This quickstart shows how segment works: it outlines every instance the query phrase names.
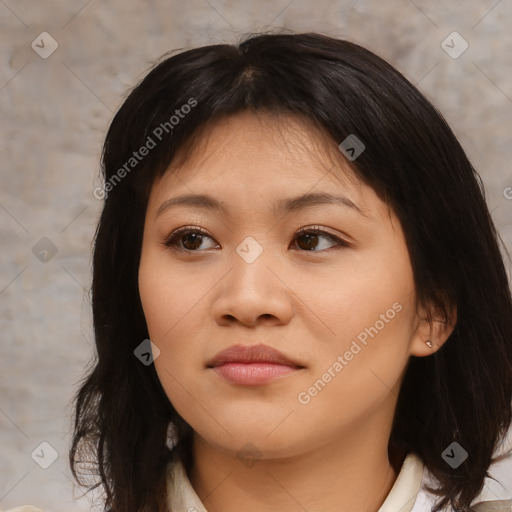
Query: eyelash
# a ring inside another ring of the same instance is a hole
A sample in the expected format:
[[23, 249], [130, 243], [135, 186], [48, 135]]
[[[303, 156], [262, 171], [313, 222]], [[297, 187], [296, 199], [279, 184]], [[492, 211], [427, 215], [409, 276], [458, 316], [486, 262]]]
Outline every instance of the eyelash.
[[[174, 231], [167, 236], [165, 238], [162, 243], [167, 248], [174, 251], [188, 253], [199, 253], [203, 251], [199, 250], [191, 250], [177, 247], [177, 243], [180, 239], [180, 237], [186, 234], [198, 234], [213, 239], [207, 232], [200, 228], [192, 226], [184, 226]], [[338, 249], [349, 246], [349, 243], [342, 239], [320, 228], [320, 226], [313, 226], [311, 227], [305, 227], [298, 230], [297, 235], [294, 240], [303, 235], [308, 234], [322, 235], [334, 242], [339, 246], [337, 247], [332, 247], [318, 251], [316, 250], [302, 250], [301, 252], [311, 253], [309, 252], [322, 252], [333, 249]]]

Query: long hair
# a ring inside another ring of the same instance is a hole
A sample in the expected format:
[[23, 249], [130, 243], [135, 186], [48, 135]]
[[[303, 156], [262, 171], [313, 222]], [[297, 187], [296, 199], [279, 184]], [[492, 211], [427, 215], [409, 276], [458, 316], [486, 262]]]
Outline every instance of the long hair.
[[[391, 462], [398, 471], [405, 453], [417, 453], [436, 480], [437, 511], [449, 504], [460, 510], [468, 507], [482, 489], [493, 456], [511, 423], [512, 379], [512, 301], [499, 240], [485, 201], [482, 183], [445, 119], [403, 75], [375, 54], [355, 44], [313, 33], [297, 34], [256, 34], [235, 45], [210, 45], [167, 56], [131, 91], [112, 121], [105, 140], [102, 155], [105, 202], [95, 237], [93, 264], [92, 299], [96, 354], [76, 395], [74, 436], [69, 456], [73, 474], [80, 484], [83, 464], [97, 477], [93, 488], [103, 486], [106, 510], [113, 512], [166, 511], [166, 466], [176, 456], [186, 457], [191, 428], [174, 410], [158, 379], [154, 365], [143, 365], [133, 352], [149, 337], [138, 291], [138, 273], [145, 214], [151, 186], [175, 158], [186, 158], [210, 125], [222, 117], [251, 109], [278, 115], [298, 115], [324, 130], [336, 146], [353, 134], [365, 144], [365, 152], [349, 164], [361, 180], [373, 188], [398, 216], [404, 233], [413, 271], [418, 305], [428, 306], [430, 312], [448, 319], [455, 305], [458, 314], [455, 329], [442, 348], [427, 358], [411, 357], [401, 388], [388, 448]], [[470, 454], [456, 469], [447, 464], [441, 455], [454, 440]], [[169, 426], [181, 441], [174, 445], [167, 443]]]

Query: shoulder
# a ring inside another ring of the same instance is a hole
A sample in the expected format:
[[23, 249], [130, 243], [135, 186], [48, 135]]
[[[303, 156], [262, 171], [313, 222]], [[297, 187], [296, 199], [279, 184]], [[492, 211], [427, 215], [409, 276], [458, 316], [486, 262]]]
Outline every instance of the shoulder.
[[477, 512], [512, 512], [512, 499], [510, 500], [489, 501], [481, 502], [472, 506], [472, 511]]
[[[439, 497], [428, 491], [427, 487], [437, 487], [437, 482], [431, 473], [425, 467], [420, 491], [417, 496], [417, 499], [411, 512], [420, 512], [431, 511], [432, 507], [437, 501]], [[512, 512], [512, 499], [504, 499], [505, 497], [496, 495], [496, 499], [486, 499], [482, 496], [479, 497], [470, 505], [469, 512]], [[454, 510], [448, 506], [443, 509], [443, 512], [448, 512]]]

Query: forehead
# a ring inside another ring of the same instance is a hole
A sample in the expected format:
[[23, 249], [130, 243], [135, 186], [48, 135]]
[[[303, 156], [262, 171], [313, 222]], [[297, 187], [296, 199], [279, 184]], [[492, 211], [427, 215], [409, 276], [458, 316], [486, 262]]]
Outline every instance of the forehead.
[[345, 190], [351, 189], [355, 192], [361, 183], [354, 170], [339, 150], [337, 143], [325, 129], [306, 118], [295, 114], [271, 114], [266, 112], [248, 110], [211, 121], [196, 132], [182, 150], [177, 152], [164, 175], [154, 183], [154, 188], [183, 188], [186, 184], [206, 186], [213, 189], [217, 185], [229, 183], [230, 187], [247, 186], [262, 190], [265, 184], [272, 189], [291, 186], [310, 188], [319, 182], [339, 189], [340, 183]]

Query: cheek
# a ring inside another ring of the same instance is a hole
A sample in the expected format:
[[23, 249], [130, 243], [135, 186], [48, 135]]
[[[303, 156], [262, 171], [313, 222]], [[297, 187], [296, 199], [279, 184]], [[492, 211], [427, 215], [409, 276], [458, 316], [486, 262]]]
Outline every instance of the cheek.
[[188, 377], [200, 362], [192, 355], [198, 351], [191, 346], [198, 338], [195, 329], [198, 324], [193, 317], [194, 309], [197, 299], [191, 285], [185, 286], [187, 281], [183, 273], [168, 272], [162, 257], [143, 253], [139, 270], [139, 290], [150, 340], [160, 349], [160, 355], [153, 361], [159, 379], [168, 398], [180, 415], [188, 422], [193, 421], [187, 413], [196, 399], [191, 399], [190, 391], [193, 391]]
[[178, 268], [171, 267], [168, 260], [169, 256], [163, 251], [150, 250], [143, 252], [139, 269], [139, 292], [149, 334], [152, 340], [159, 345], [170, 343], [176, 336], [176, 332], [186, 323], [188, 330], [194, 323], [194, 316], [204, 294], [205, 286], [204, 281], [199, 282], [195, 279], [191, 279], [187, 272]]
[[192, 279], [187, 272], [170, 266], [167, 253], [150, 250], [143, 252], [139, 269], [139, 291], [150, 340], [160, 349], [160, 355], [155, 360], [155, 367], [169, 399], [179, 398], [183, 391], [181, 384], [187, 388], [191, 387], [189, 380], [192, 373], [202, 370], [203, 361], [200, 354], [204, 353], [204, 344], [208, 343], [202, 331], [205, 321], [205, 290], [208, 286], [203, 279]]
[[[323, 339], [323, 343], [316, 343], [317, 363], [313, 369], [315, 379], [330, 381], [322, 393], [323, 399], [316, 400], [318, 406], [321, 400], [334, 406], [342, 397], [356, 409], [364, 404], [360, 397], [363, 392], [368, 402], [382, 400], [399, 381], [408, 360], [411, 337], [411, 327], [415, 316], [414, 301], [415, 297], [413, 277], [408, 254], [403, 245], [399, 245], [386, 256], [384, 251], [375, 252], [376, 258], [370, 253], [351, 263], [349, 272], [332, 273], [322, 287], [310, 287], [307, 302], [316, 315], [324, 320], [323, 337], [318, 330], [317, 342]], [[330, 379], [329, 370], [337, 377]]]
[[414, 287], [412, 272], [409, 261], [399, 253], [391, 265], [386, 263], [386, 258], [378, 257], [374, 258], [369, 253], [368, 257], [354, 259], [339, 270], [329, 272], [328, 275], [316, 275], [316, 281], [302, 285], [299, 292], [310, 309], [309, 316], [321, 319], [323, 324], [323, 338], [332, 342], [337, 350], [342, 349], [346, 343], [361, 334], [360, 338], [364, 343], [365, 335], [369, 338], [368, 330], [375, 334], [376, 329], [379, 333], [379, 337], [384, 337], [385, 333], [393, 333], [397, 337], [396, 342], [408, 341], [409, 327], [413, 313]]

